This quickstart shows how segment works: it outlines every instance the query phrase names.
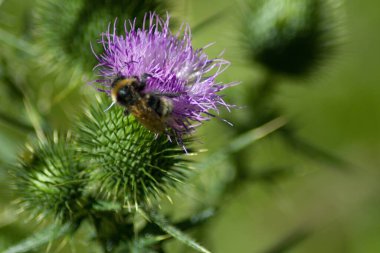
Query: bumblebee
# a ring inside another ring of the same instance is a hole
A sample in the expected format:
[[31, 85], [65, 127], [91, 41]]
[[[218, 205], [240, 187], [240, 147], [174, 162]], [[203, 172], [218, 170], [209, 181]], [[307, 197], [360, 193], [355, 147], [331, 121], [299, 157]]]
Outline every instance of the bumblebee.
[[111, 89], [111, 95], [113, 102], [125, 107], [125, 115], [131, 114], [144, 126], [148, 129], [156, 133], [161, 133], [165, 131], [167, 125], [167, 121], [171, 116], [173, 109], [173, 103], [171, 98], [178, 96], [178, 94], [169, 94], [148, 92], [148, 93], [142, 92], [146, 86], [146, 82], [150, 75], [148, 74], [143, 74], [140, 78], [136, 77], [118, 77], [112, 82]]

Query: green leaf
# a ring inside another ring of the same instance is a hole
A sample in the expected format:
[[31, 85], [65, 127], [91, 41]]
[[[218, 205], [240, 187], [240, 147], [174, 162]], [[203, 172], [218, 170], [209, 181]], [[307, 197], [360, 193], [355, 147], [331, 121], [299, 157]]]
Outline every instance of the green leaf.
[[115, 253], [123, 253], [127, 252], [132, 253], [161, 253], [163, 252], [161, 242], [162, 242], [172, 236], [168, 235], [164, 235], [154, 236], [147, 235], [149, 236], [140, 236], [131, 241], [129, 241], [125, 243], [120, 245], [115, 251]]
[[28, 252], [28, 251], [36, 249], [44, 245], [69, 233], [73, 231], [73, 226], [70, 224], [66, 224], [58, 227], [55, 225], [49, 227], [37, 233], [36, 233], [30, 237], [13, 246], [12, 246], [3, 252], [4, 253], [17, 253]]
[[144, 210], [138, 209], [139, 213], [144, 217], [149, 219], [148, 220], [154, 223], [158, 226], [164, 231], [173, 237], [190, 247], [200, 252], [206, 253], [210, 253], [211, 252], [199, 244], [193, 239], [184, 233], [180, 230], [170, 224], [169, 223], [163, 216], [152, 212], [148, 214], [143, 211]]
[[296, 135], [294, 130], [294, 126], [290, 125], [282, 129], [281, 132], [282, 135], [290, 146], [300, 153], [318, 162], [323, 162], [327, 164], [327, 165], [331, 165], [338, 169], [344, 169], [353, 168], [353, 165], [346, 160], [339, 157], [335, 155], [330, 153], [327, 151], [304, 140]]
[[214, 208], [210, 208], [198, 213], [197, 213], [189, 218], [175, 224], [176, 227], [182, 230], [186, 230], [201, 225], [206, 222], [215, 215], [215, 211], [216, 212]]

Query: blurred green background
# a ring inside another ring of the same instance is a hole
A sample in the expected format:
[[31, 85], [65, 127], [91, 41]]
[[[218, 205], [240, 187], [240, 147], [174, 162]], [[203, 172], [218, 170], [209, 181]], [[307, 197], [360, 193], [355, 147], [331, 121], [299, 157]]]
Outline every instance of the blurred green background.
[[[380, 252], [380, 170], [380, 85], [380, 31], [380, 2], [373, 0], [354, 1], [346, 0], [343, 5], [344, 40], [334, 54], [327, 58], [317, 70], [303, 78], [275, 77], [278, 83], [275, 88], [272, 102], [296, 127], [298, 137], [346, 161], [347, 165], [338, 165], [305, 156], [286, 145], [282, 135], [273, 134], [249, 146], [243, 153], [243, 159], [249, 170], [249, 175], [261, 175], [271, 168], [280, 168], [287, 173], [273, 180], [259, 177], [239, 183], [222, 197], [220, 187], [234, 179], [233, 161], [226, 159], [211, 168], [199, 172], [184, 189], [174, 196], [174, 203], [179, 217], [182, 212], [190, 212], [194, 206], [218, 204], [219, 212], [206, 225], [192, 233], [202, 245], [214, 252], [264, 253], [275, 252], [329, 252], [333, 253], [344, 252]], [[50, 62], [33, 47], [32, 21], [34, 1], [10, 0], [0, 0], [0, 231], [0, 251], [32, 233], [36, 227], [35, 223], [26, 220], [16, 212], [17, 208], [12, 202], [16, 197], [11, 190], [12, 181], [8, 172], [17, 159], [24, 145], [35, 133], [31, 126], [38, 128], [40, 122], [48, 122], [49, 126], [39, 126], [50, 129], [68, 129], [83, 105], [76, 102], [85, 97], [91, 97], [95, 92], [86, 84], [93, 76], [82, 76], [77, 86], [78, 79], [75, 73], [49, 71]], [[206, 50], [212, 56], [216, 56], [225, 49], [224, 58], [232, 62], [230, 67], [219, 80], [224, 82], [241, 81], [240, 85], [234, 87], [225, 92], [227, 102], [243, 107], [222, 115], [238, 126], [240, 121], [246, 121], [250, 111], [248, 93], [264, 79], [267, 74], [263, 67], [250, 61], [242, 44], [242, 14], [245, 8], [243, 1], [193, 0], [169, 1], [169, 13], [178, 24], [186, 20], [194, 29], [193, 42], [195, 49], [212, 42], [217, 43]], [[229, 126], [220, 121], [215, 120], [206, 124], [197, 135], [203, 142], [196, 145], [209, 151], [198, 156], [199, 163], [207, 161], [208, 156], [227, 144], [234, 134]], [[85, 252], [86, 245], [81, 240], [87, 234], [85, 226], [71, 243], [79, 247], [78, 252]], [[166, 245], [170, 252], [193, 252], [187, 248], [176, 243]], [[64, 246], [62, 252], [72, 252], [73, 247]]]

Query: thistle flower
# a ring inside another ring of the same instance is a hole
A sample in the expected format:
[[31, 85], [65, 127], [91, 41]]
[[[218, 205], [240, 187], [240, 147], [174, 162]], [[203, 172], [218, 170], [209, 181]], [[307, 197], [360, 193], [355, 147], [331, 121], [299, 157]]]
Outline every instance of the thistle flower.
[[173, 106], [171, 114], [165, 121], [166, 134], [170, 137], [174, 137], [180, 144], [183, 136], [190, 133], [203, 122], [215, 116], [212, 112], [219, 114], [219, 107], [230, 107], [217, 93], [232, 84], [216, 83], [216, 78], [229, 66], [229, 62], [221, 58], [209, 59], [204, 52], [205, 47], [195, 50], [191, 43], [191, 34], [189, 26], [185, 25], [182, 33], [182, 28], [174, 36], [169, 29], [169, 16], [164, 20], [154, 13], [150, 13], [145, 16], [142, 27], [138, 28], [135, 21], [124, 22], [125, 35], [118, 35], [116, 29], [116, 20], [112, 32], [110, 28], [103, 34], [100, 42], [103, 46], [104, 52], [96, 56], [99, 63], [96, 67], [101, 78], [95, 81], [102, 86], [98, 90], [110, 94], [113, 81], [118, 77], [135, 77], [140, 78], [144, 75], [148, 75], [143, 94], [158, 93], [176, 95], [170, 98]]

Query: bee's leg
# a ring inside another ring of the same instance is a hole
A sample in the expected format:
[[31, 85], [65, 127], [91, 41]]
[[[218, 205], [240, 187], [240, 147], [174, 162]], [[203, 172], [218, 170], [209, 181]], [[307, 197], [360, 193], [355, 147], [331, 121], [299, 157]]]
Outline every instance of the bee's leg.
[[131, 113], [127, 110], [129, 109], [125, 109], [124, 111], [124, 115], [127, 116]]

